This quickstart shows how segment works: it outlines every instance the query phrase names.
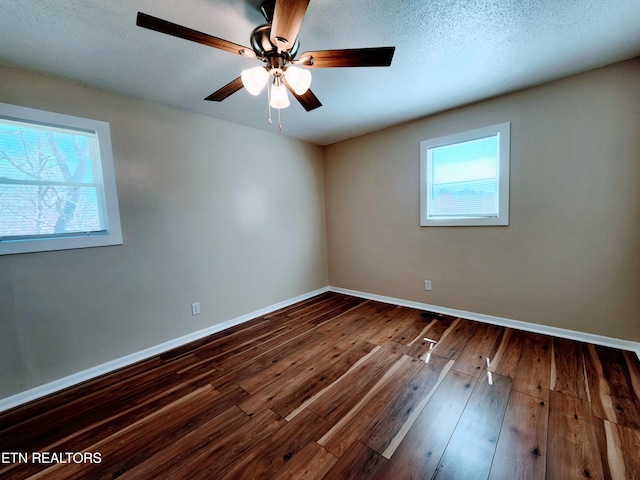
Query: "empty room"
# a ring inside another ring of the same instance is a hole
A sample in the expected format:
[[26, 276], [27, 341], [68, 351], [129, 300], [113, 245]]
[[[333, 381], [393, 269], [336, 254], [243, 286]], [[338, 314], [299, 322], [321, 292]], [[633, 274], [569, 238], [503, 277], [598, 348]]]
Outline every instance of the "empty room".
[[582, 2], [293, 0], [0, 0], [0, 479], [481, 479], [640, 479], [640, 96], [640, 7], [636, 0]]

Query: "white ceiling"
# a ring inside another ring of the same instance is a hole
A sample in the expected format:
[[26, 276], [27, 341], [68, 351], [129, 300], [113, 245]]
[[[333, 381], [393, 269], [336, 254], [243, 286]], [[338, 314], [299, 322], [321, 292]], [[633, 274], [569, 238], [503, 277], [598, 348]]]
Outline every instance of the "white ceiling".
[[[402, 122], [640, 55], [640, 1], [634, 0], [334, 0], [311, 0], [299, 34], [301, 51], [396, 45], [392, 67], [313, 69], [312, 89], [324, 106], [308, 113], [293, 99], [291, 107], [282, 110], [282, 134], [325, 145]], [[108, 90], [123, 93], [275, 133], [275, 127], [267, 123], [267, 96], [252, 97], [243, 89], [221, 103], [204, 101], [205, 97], [238, 76], [242, 69], [261, 64], [257, 61], [135, 26], [138, 10], [248, 47], [251, 29], [265, 21], [258, 9], [261, 0], [0, 0], [0, 62], [65, 77]]]

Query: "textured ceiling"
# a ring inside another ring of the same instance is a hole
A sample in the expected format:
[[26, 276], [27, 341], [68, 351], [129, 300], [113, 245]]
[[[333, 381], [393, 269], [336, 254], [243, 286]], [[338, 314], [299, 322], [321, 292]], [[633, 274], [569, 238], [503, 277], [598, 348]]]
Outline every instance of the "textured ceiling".
[[[396, 51], [391, 68], [313, 69], [312, 89], [324, 106], [308, 113], [296, 102], [282, 112], [283, 134], [324, 145], [447, 109], [566, 76], [640, 55], [640, 3], [636, 0], [410, 0], [387, 1], [353, 0], [311, 0], [299, 34], [301, 51], [395, 45]], [[138, 10], [248, 47], [250, 30], [265, 21], [258, 10], [260, 0], [7, 0], [0, 0], [0, 62], [65, 77], [104, 89], [155, 101], [251, 127], [277, 132], [267, 121], [267, 96], [252, 97], [243, 89], [221, 103], [207, 102], [202, 99], [236, 77], [242, 69], [261, 64], [256, 61], [135, 26]]]

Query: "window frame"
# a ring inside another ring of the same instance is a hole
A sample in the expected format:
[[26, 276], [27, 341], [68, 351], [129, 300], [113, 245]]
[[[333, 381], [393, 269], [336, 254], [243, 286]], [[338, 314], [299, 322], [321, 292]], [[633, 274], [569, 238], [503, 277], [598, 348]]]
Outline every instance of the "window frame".
[[[420, 142], [420, 226], [509, 226], [510, 142], [510, 121], [502, 123], [470, 130], [424, 140]], [[476, 217], [468, 217], [458, 216], [434, 218], [429, 218], [429, 199], [431, 191], [431, 177], [429, 173], [432, 168], [430, 150], [436, 148], [482, 139], [493, 135], [498, 135], [498, 216]]]
[[100, 171], [102, 179], [102, 192], [104, 196], [105, 231], [89, 233], [71, 233], [56, 235], [29, 236], [20, 238], [0, 238], [0, 255], [27, 253], [118, 245], [123, 244], [114, 164], [109, 123], [101, 121], [31, 108], [3, 103], [0, 103], [0, 117], [12, 121], [57, 128], [72, 131], [82, 131], [96, 134], [98, 146]]

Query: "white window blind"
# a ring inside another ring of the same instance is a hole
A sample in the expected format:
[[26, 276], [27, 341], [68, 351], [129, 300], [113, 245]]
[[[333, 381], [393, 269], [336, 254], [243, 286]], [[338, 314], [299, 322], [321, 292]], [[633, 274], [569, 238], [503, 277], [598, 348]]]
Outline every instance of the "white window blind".
[[499, 192], [498, 185], [498, 169], [499, 165], [498, 148], [499, 135], [497, 134], [486, 138], [428, 149], [428, 153], [431, 157], [432, 180], [429, 202], [429, 218], [448, 217], [497, 217]]

